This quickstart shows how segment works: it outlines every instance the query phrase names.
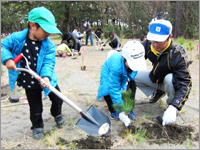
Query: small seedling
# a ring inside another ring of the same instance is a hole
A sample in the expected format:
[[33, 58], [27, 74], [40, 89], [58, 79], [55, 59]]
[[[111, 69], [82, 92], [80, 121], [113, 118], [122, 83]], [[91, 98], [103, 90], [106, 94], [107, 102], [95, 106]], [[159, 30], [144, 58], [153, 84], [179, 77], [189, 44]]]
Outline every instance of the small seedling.
[[122, 98], [124, 102], [124, 103], [123, 107], [121, 104], [117, 104], [113, 105], [113, 106], [117, 112], [125, 112], [126, 116], [127, 115], [131, 112], [130, 111], [134, 109], [135, 105], [135, 99], [131, 99], [131, 90], [129, 89], [128, 91], [124, 91], [122, 94]]
[[141, 128], [137, 129], [136, 129], [134, 134], [132, 131], [132, 129], [125, 129], [125, 131], [122, 135], [122, 137], [123, 137], [128, 141], [133, 144], [136, 142], [138, 142], [138, 144], [141, 144], [146, 141], [147, 137], [146, 134], [146, 130]]
[[136, 140], [134, 136], [134, 134], [133, 134], [131, 129], [125, 129], [125, 131], [122, 135], [122, 137], [126, 138], [124, 139], [128, 141], [132, 144], [134, 144]]
[[44, 141], [45, 139], [44, 143], [48, 146], [55, 147], [56, 145], [57, 140], [60, 135], [60, 132], [59, 134], [57, 130], [53, 130], [51, 131], [50, 132], [50, 133], [46, 135], [45, 134], [45, 138]]
[[137, 140], [139, 144], [141, 144], [146, 141], [147, 137], [146, 136], [146, 130], [141, 128], [140, 128], [136, 130], [135, 134], [136, 140]]
[[186, 139], [188, 144], [189, 149], [192, 149], [192, 141], [187, 135]]

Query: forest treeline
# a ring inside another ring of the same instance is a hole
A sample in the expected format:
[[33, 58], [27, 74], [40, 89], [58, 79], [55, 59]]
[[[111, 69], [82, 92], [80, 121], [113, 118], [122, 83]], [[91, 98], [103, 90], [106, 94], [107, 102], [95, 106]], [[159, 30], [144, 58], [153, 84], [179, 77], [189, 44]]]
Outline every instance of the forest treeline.
[[147, 34], [148, 30], [148, 25], [152, 18], [156, 17], [158, 13], [162, 13], [163, 18], [171, 21], [173, 26], [173, 35], [175, 38], [183, 36], [185, 39], [199, 38], [199, 1], [1, 1], [1, 33], [6, 33], [4, 32], [10, 33], [21, 30], [27, 27], [27, 22], [28, 12], [32, 9], [36, 7], [43, 6], [49, 9], [54, 15], [56, 19], [57, 27], [63, 32], [68, 31], [72, 31], [76, 26], [80, 27], [81, 32], [83, 28], [82, 20], [86, 20], [90, 22], [94, 31], [99, 25], [105, 32], [105, 36], [111, 30], [117, 33], [120, 37], [127, 38], [138, 38], [142, 35]]

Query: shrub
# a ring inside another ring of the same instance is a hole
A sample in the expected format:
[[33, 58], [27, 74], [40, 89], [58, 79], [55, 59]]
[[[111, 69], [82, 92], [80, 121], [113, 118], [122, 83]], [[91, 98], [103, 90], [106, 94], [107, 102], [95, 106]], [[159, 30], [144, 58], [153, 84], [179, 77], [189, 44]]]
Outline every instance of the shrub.
[[183, 36], [177, 38], [177, 42], [181, 45], [183, 45], [185, 42], [185, 40]]

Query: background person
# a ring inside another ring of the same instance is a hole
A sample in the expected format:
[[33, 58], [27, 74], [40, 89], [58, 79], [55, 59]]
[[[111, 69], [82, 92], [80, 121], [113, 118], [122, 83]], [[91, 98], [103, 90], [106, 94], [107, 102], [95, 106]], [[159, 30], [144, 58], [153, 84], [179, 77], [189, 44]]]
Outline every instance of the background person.
[[65, 40], [63, 40], [61, 44], [57, 47], [57, 54], [61, 57], [67, 57], [69, 54], [69, 56], [73, 56], [73, 54], [71, 50], [68, 46], [68, 42]]
[[102, 28], [100, 27], [99, 26], [95, 32], [96, 48], [98, 51], [100, 45], [100, 49], [103, 50], [101, 43], [101, 35], [103, 32]]
[[92, 47], [93, 45], [93, 36], [91, 30], [91, 26], [89, 22], [84, 20], [82, 21], [84, 28], [84, 33], [86, 33], [86, 38], [85, 45], [88, 45], [88, 38], [90, 38], [90, 42]]
[[142, 35], [140, 38], [140, 41], [143, 42], [146, 40], [146, 35]]
[[68, 30], [67, 32], [64, 32], [62, 37], [62, 41], [66, 40], [68, 43], [68, 47], [72, 49], [74, 49], [74, 51], [79, 53], [79, 56], [81, 54], [80, 51], [81, 46], [78, 38], [74, 37], [72, 34], [72, 32], [71, 34]]
[[163, 19], [162, 14], [163, 13], [158, 13], [156, 17], [151, 20], [151, 21], [162, 20]]
[[78, 39], [78, 41], [81, 48], [82, 44], [81, 41], [84, 36], [85, 35], [79, 32], [79, 28], [77, 27], [76, 26], [72, 33], [73, 36]]
[[119, 38], [115, 33], [111, 31], [109, 34], [109, 36], [106, 41], [101, 45], [104, 46], [109, 42], [109, 44], [112, 49], [116, 49], [120, 48], [121, 44]]

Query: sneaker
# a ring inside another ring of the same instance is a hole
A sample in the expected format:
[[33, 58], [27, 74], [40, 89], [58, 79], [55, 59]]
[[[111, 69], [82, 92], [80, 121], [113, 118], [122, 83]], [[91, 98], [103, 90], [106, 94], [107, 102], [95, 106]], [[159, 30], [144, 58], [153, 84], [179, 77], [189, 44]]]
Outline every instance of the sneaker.
[[153, 93], [151, 99], [150, 98], [149, 103], [155, 103], [160, 99], [166, 95], [166, 93], [165, 92], [161, 90], [157, 90], [157, 91]]
[[113, 120], [119, 117], [119, 114], [117, 112], [113, 112], [113, 114], [112, 112], [110, 118]]
[[129, 119], [136, 120], [137, 117], [136, 116], [133, 111], [131, 111], [128, 116], [131, 118]]
[[33, 138], [37, 140], [42, 139], [44, 136], [44, 132], [43, 128], [34, 128], [33, 131]]
[[55, 121], [58, 127], [59, 126], [60, 126], [64, 124], [64, 120], [63, 119], [62, 114], [59, 115], [55, 117]]

